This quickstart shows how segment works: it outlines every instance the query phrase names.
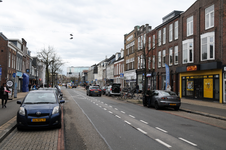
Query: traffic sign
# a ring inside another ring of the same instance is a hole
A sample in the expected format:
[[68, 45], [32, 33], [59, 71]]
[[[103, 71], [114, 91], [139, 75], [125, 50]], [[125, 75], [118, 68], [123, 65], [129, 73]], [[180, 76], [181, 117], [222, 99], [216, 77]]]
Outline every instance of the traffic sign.
[[16, 74], [17, 73], [13, 73], [13, 77], [15, 78]]
[[8, 80], [6, 83], [8, 87], [12, 87], [14, 83], [12, 82], [14, 81]]

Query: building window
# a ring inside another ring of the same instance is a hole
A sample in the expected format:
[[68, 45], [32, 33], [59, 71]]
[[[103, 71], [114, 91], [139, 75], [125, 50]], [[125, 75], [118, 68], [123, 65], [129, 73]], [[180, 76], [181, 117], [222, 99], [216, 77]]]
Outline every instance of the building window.
[[173, 62], [173, 51], [171, 47], [169, 50], [169, 66], [172, 66]]
[[193, 35], [193, 16], [192, 16], [188, 18], [187, 19], [187, 36]]
[[188, 63], [193, 63], [193, 39], [190, 39], [186, 40], [182, 42], [183, 48], [183, 64]]
[[138, 69], [140, 69], [140, 57], [138, 55], [138, 60], [137, 65], [138, 63]]
[[153, 55], [152, 68], [155, 69], [155, 55]]
[[201, 36], [201, 61], [210, 60], [214, 60], [215, 58], [215, 33], [213, 32], [209, 32], [211, 33], [206, 33], [202, 35]]
[[158, 54], [158, 68], [162, 67], [161, 66], [161, 51], [159, 51]]
[[162, 67], [165, 67], [166, 59], [166, 50], [163, 50], [162, 57]]
[[149, 37], [149, 44], [148, 49], [151, 50], [151, 37]]
[[144, 43], [144, 47], [146, 43], [146, 34], [145, 33], [143, 37]]
[[172, 40], [173, 32], [173, 24], [170, 24], [169, 27], [169, 42], [173, 41]]
[[177, 65], [178, 63], [178, 46], [175, 46], [174, 49], [174, 65]]
[[151, 57], [148, 57], [148, 69], [150, 69], [151, 63]]
[[158, 33], [158, 46], [161, 46], [161, 30], [159, 30]]
[[163, 28], [163, 44], [167, 43], [166, 42], [166, 28]]
[[138, 50], [140, 50], [140, 37], [138, 37]]
[[205, 29], [210, 29], [208, 28], [214, 27], [214, 5], [211, 6], [205, 9]]
[[141, 41], [140, 39], [141, 43], [140, 41], [141, 45], [140, 49], [143, 49], [143, 36], [141, 36]]
[[8, 67], [10, 67], [11, 55], [11, 53], [9, 53], [9, 58], [8, 63]]
[[178, 22], [177, 20], [174, 24], [174, 39], [177, 40], [178, 38]]
[[155, 46], [155, 36], [154, 34], [152, 39], [153, 41], [153, 46], [152, 46], [154, 50]]

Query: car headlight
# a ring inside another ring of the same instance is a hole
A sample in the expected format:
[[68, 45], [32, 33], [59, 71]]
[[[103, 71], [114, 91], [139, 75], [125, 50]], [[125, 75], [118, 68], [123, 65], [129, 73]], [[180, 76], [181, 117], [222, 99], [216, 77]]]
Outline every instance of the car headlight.
[[59, 106], [55, 106], [52, 112], [52, 114], [56, 114], [59, 113]]
[[19, 114], [23, 116], [25, 116], [25, 111], [24, 107], [20, 107], [19, 110]]

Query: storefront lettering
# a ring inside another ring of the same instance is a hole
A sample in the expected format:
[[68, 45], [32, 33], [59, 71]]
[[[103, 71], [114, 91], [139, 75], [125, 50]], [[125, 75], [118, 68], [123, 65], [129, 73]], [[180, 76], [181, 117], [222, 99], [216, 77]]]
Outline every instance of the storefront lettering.
[[197, 70], [197, 66], [195, 65], [193, 66], [187, 66], [187, 71], [196, 71]]

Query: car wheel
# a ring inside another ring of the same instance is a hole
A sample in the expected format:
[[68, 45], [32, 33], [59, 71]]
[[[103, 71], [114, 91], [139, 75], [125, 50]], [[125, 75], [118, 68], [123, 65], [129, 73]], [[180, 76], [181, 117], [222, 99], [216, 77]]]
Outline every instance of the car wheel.
[[177, 111], [179, 110], [179, 107], [174, 107], [174, 110]]
[[99, 96], [101, 97], [101, 93]]
[[155, 102], [155, 106], [154, 104], [156, 110], [160, 109], [159, 108], [158, 102]]

